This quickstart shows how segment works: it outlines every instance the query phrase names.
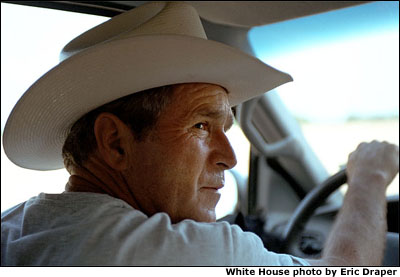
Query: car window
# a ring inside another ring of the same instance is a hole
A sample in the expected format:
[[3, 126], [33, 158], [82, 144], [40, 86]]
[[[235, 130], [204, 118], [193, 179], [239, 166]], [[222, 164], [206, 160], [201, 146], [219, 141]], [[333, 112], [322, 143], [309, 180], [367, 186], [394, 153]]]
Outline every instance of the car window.
[[[106, 17], [10, 4], [1, 3], [1, 128], [2, 135], [8, 117], [15, 104], [28, 87], [42, 75], [54, 66], [58, 64], [60, 51], [70, 40], [87, 30], [109, 19]], [[37, 171], [20, 168], [9, 161], [5, 154], [2, 145], [1, 150], [1, 212], [42, 192], [51, 193], [59, 193], [63, 191], [69, 175], [65, 169], [49, 171]], [[248, 172], [249, 144], [236, 123], [227, 134], [238, 157], [238, 164], [234, 169], [246, 179]], [[225, 187], [221, 190], [222, 196], [217, 207], [217, 218], [222, 217], [233, 211], [237, 202], [237, 189], [235, 180], [232, 174], [227, 173]]]
[[[398, 145], [399, 141], [399, 3], [382, 1], [344, 9], [269, 25], [252, 28], [249, 33], [249, 40], [257, 57], [273, 66], [289, 73], [293, 76], [294, 82], [282, 86], [271, 93], [277, 93], [299, 123], [308, 142], [330, 174], [334, 174], [346, 163], [348, 155], [361, 141], [384, 140]], [[399, 194], [399, 177], [397, 176], [386, 192], [390, 195]]]

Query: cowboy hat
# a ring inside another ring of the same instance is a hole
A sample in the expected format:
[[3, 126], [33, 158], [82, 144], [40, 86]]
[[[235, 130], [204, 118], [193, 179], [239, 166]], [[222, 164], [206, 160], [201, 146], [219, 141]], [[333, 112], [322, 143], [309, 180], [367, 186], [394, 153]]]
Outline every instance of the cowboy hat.
[[199, 82], [216, 84], [222, 86], [229, 92], [228, 96], [231, 107], [292, 80], [290, 76], [263, 63], [259, 60], [227, 45], [208, 40], [196, 10], [185, 2], [158, 2], [146, 4], [114, 17], [79, 36], [66, 45], [60, 55], [61, 62], [38, 80], [28, 89], [15, 106], [6, 123], [3, 139], [4, 150], [11, 161], [17, 165], [28, 169], [45, 170], [58, 169], [64, 167], [61, 152], [70, 127], [81, 117], [88, 112], [104, 104], [124, 96], [147, 89], [172, 84]]

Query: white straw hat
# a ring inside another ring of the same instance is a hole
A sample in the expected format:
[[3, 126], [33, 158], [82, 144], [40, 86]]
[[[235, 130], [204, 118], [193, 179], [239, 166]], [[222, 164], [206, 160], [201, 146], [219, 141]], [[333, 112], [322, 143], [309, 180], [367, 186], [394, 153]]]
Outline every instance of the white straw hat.
[[64, 167], [61, 153], [63, 145], [70, 127], [81, 117], [88, 112], [104, 104], [124, 96], [147, 89], [171, 84], [200, 82], [217, 84], [228, 90], [230, 105], [234, 106], [292, 80], [290, 76], [263, 63], [259, 60], [227, 45], [208, 40], [196, 10], [185, 2], [158, 2], [146, 4], [117, 16], [77, 37], [64, 47], [60, 56], [61, 62], [35, 82], [25, 93], [17, 103], [8, 119], [4, 132], [3, 143], [5, 152], [11, 161], [21, 167], [40, 170], [58, 169]]

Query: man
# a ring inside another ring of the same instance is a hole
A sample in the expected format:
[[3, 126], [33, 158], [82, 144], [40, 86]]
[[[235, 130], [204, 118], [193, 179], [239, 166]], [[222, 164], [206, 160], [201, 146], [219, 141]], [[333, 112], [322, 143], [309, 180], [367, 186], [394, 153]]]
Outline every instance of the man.
[[[219, 199], [218, 189], [223, 186], [223, 172], [236, 164], [236, 159], [225, 133], [233, 123], [231, 107], [290, 80], [289, 76], [229, 47], [207, 40], [195, 10], [185, 3], [151, 3], [116, 17], [75, 39], [64, 48], [62, 56], [65, 60], [35, 83], [17, 104], [7, 123], [4, 135], [4, 145], [7, 156], [21, 166], [41, 170], [61, 167], [62, 161], [71, 175], [64, 193], [56, 195], [41, 194], [7, 211], [2, 214], [2, 265], [266, 265], [309, 265], [308, 261], [288, 255], [281, 255], [266, 251], [258, 237], [226, 223], [215, 223], [215, 207]], [[334, 265], [372, 265], [381, 262], [385, 228], [385, 188], [398, 172], [398, 147], [390, 144], [375, 142], [361, 145], [349, 158], [348, 168], [349, 190], [322, 259], [311, 264]], [[363, 226], [362, 230], [353, 226]]]

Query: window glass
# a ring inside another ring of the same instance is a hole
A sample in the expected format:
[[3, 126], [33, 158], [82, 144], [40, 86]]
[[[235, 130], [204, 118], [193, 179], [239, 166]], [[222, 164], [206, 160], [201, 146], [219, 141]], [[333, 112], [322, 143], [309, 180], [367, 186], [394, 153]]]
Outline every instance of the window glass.
[[[347, 161], [348, 154], [362, 141], [383, 140], [397, 144], [399, 143], [399, 2], [384, 2], [371, 3], [321, 14], [254, 28], [249, 33], [249, 40], [257, 56], [263, 61], [292, 75], [294, 82], [278, 88], [277, 92], [299, 123], [306, 138], [323, 164], [331, 174], [336, 173]], [[398, 175], [388, 189], [388, 194], [398, 194], [399, 190]]]
[[[1, 3], [1, 130], [2, 136], [6, 121], [14, 105], [25, 91], [41, 76], [59, 62], [59, 54], [62, 48], [72, 39], [87, 30], [109, 19], [105, 17], [18, 5]], [[20, 168], [8, 160], [1, 145], [1, 212], [42, 192], [51, 193], [59, 193], [63, 191], [69, 175], [65, 169], [49, 171], [37, 171]], [[248, 168], [249, 145], [237, 125], [234, 125], [228, 133], [238, 158], [238, 164], [235, 169], [242, 175], [247, 176]], [[222, 217], [233, 210], [237, 202], [237, 190], [234, 178], [228, 173], [220, 202], [217, 207], [217, 216]]]

